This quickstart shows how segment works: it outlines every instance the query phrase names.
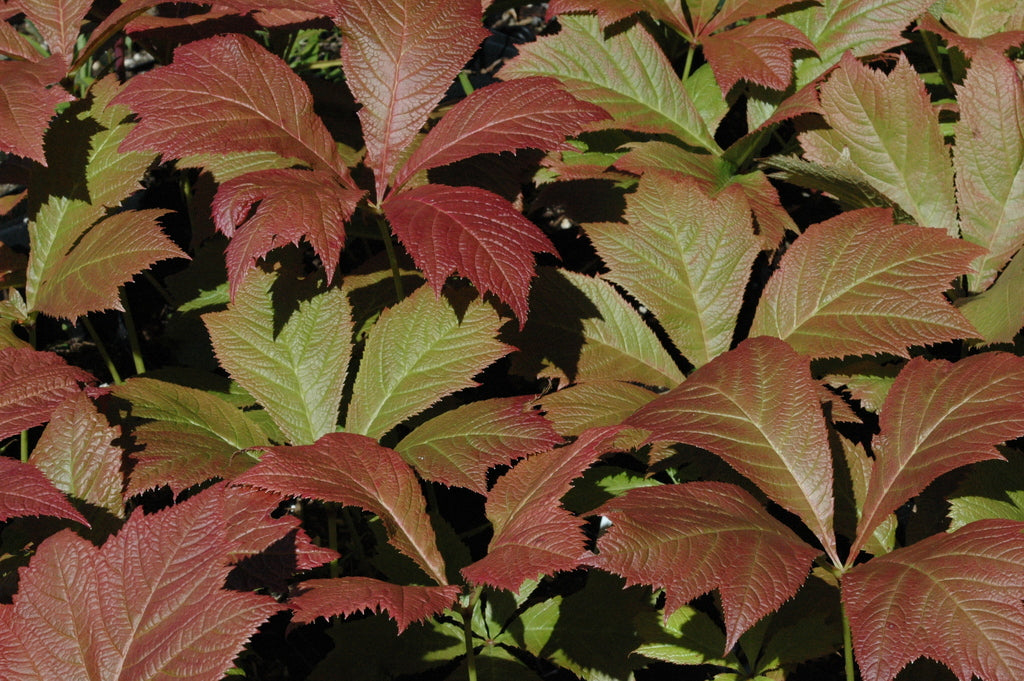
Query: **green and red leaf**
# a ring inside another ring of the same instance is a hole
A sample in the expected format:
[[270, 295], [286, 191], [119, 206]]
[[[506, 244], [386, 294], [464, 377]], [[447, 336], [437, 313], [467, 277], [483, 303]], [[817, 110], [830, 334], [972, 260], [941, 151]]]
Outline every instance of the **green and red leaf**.
[[3, 480], [3, 485], [0, 489], [0, 523], [12, 517], [33, 516], [49, 516], [71, 520], [89, 526], [88, 522], [70, 503], [65, 495], [34, 464], [21, 462], [5, 457], [0, 457], [0, 474]]
[[400, 585], [365, 577], [345, 577], [333, 579], [314, 579], [301, 582], [298, 586], [300, 593], [287, 602], [295, 614], [294, 621], [301, 624], [311, 622], [318, 617], [353, 614], [364, 610], [385, 611], [396, 621], [399, 634], [414, 622], [425, 620], [451, 606], [461, 593], [461, 588], [454, 585], [438, 586]]
[[775, 90], [784, 90], [789, 87], [793, 76], [793, 60], [790, 54], [795, 50], [814, 51], [814, 45], [799, 29], [778, 19], [761, 19], [722, 32], [704, 37], [702, 41], [705, 56], [713, 71], [724, 96], [741, 80]]
[[64, 359], [54, 353], [37, 351], [30, 348], [0, 348], [0, 438], [5, 438], [48, 421], [56, 408], [79, 392], [80, 384], [97, 382], [93, 376], [80, 368], [68, 365]]
[[49, 87], [53, 82], [51, 70], [48, 66], [19, 61], [0, 61], [0, 82], [4, 83], [0, 91], [0, 128], [5, 132], [0, 138], [0, 151], [25, 157], [46, 165], [46, 159], [43, 147], [43, 138], [58, 105], [73, 100], [73, 96], [58, 86]]
[[665, 618], [697, 596], [717, 588], [721, 595], [727, 632], [724, 653], [728, 653], [743, 633], [793, 596], [804, 582], [819, 551], [805, 544], [797, 535], [773, 517], [744, 489], [727, 483], [697, 482], [634, 489], [594, 510], [593, 514], [607, 517], [613, 524], [598, 541], [598, 554], [588, 559], [586, 563], [624, 576], [629, 584], [650, 584], [666, 591]]

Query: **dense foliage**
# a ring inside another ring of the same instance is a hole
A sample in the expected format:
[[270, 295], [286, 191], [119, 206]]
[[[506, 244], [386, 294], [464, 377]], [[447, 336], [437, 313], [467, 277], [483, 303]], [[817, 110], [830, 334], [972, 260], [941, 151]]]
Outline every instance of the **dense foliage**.
[[959, 0], [554, 0], [544, 7], [472, 0], [222, 0], [206, 5], [145, 0], [4, 0], [0, 5], [0, 284], [0, 680], [299, 679], [813, 679], [1015, 681], [1024, 667], [1024, 455], [1012, 442], [1024, 434], [1024, 103], [1018, 50], [1024, 45], [1024, 9], [1011, 3]]

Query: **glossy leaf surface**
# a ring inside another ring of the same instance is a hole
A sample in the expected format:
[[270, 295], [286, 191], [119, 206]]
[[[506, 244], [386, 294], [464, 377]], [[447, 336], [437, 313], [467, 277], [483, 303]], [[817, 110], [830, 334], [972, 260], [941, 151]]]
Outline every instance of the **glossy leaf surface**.
[[227, 311], [209, 313], [203, 317], [219, 361], [224, 369], [264, 406], [289, 441], [295, 444], [310, 444], [336, 427], [341, 396], [351, 351], [351, 311], [345, 294], [339, 289], [306, 292], [307, 298], [287, 300], [283, 303], [295, 308], [284, 322], [277, 317], [281, 313], [275, 305], [275, 286], [286, 289], [297, 284], [288, 277], [252, 270]]
[[238, 485], [249, 485], [281, 494], [333, 502], [357, 507], [377, 514], [382, 520], [395, 547], [413, 560], [432, 578], [440, 584], [446, 584], [443, 560], [438, 550], [419, 484], [414, 472], [395, 451], [381, 446], [371, 438], [351, 433], [329, 433], [311, 445], [267, 448], [259, 464], [234, 480]]
[[625, 424], [650, 431], [649, 441], [666, 440], [699, 446], [720, 456], [731, 466], [755, 483], [769, 498], [801, 518], [815, 534], [829, 555], [834, 558], [832, 463], [816, 382], [811, 378], [809, 361], [796, 354], [788, 345], [774, 338], [762, 337], [747, 340], [694, 372], [684, 383], [639, 409]]
[[976, 677], [992, 681], [1013, 681], [1024, 664], [1024, 651], [1019, 644], [1024, 634], [1024, 569], [1024, 523], [1004, 520], [977, 521], [949, 535], [941, 533], [850, 570], [843, 579], [843, 598], [850, 621], [858, 664], [865, 681], [891, 681], [906, 664], [921, 656], [937, 660], [950, 668], [963, 681]]
[[52, 678], [139, 681], [178, 676], [203, 681], [218, 681], [248, 639], [280, 606], [269, 596], [223, 590], [222, 586], [230, 568], [226, 558], [230, 546], [225, 531], [221, 488], [213, 489], [170, 509], [146, 516], [137, 510], [121, 531], [99, 548], [66, 530], [45, 540], [22, 575], [13, 604], [0, 606], [0, 656], [5, 660], [0, 677], [6, 681], [41, 681]]
[[31, 516], [50, 516], [72, 520], [88, 526], [88, 522], [69, 502], [65, 495], [44, 475], [40, 469], [30, 463], [24, 463], [5, 457], [0, 457], [0, 472], [3, 476], [4, 483], [0, 493], [0, 523], [12, 517]]
[[640, 131], [675, 135], [690, 145], [715, 151], [718, 147], [689, 96], [678, 84], [678, 78], [652, 36], [639, 24], [634, 24], [606, 40], [597, 18], [590, 16], [563, 16], [560, 20], [562, 30], [558, 34], [521, 47], [519, 56], [502, 68], [500, 76], [506, 80], [528, 76], [549, 76], [559, 79], [572, 95], [599, 106], [612, 115], [614, 121], [605, 125]]
[[609, 269], [606, 278], [621, 286], [640, 303], [651, 311], [682, 354], [695, 366], [700, 366], [729, 348], [752, 264], [759, 250], [759, 240], [754, 234], [749, 207], [738, 192], [722, 193], [712, 199], [699, 181], [686, 177], [648, 171], [641, 179], [637, 191], [627, 197], [626, 223], [594, 223], [585, 225], [586, 232]]
[[598, 107], [575, 99], [554, 78], [532, 77], [497, 83], [476, 91], [450, 109], [424, 139], [396, 176], [395, 184], [400, 185], [420, 170], [441, 166], [479, 154], [534, 148], [546, 150], [563, 148], [565, 138], [577, 134], [585, 124], [608, 118], [608, 114]]
[[0, 62], [0, 80], [4, 85], [0, 92], [0, 129], [5, 130], [0, 142], [0, 151], [25, 157], [46, 164], [43, 146], [43, 137], [58, 105], [71, 100], [72, 96], [59, 87], [48, 88], [47, 69], [16, 61]]
[[1024, 412], [1020, 407], [1024, 394], [1024, 359], [1004, 353], [985, 353], [952, 363], [941, 360], [929, 361], [915, 357], [902, 371], [889, 391], [880, 415], [880, 430], [873, 447], [876, 458], [853, 551], [884, 518], [940, 475], [964, 465], [988, 459], [1001, 458], [994, 446], [1024, 434]]
[[121, 428], [110, 426], [90, 399], [83, 393], [77, 393], [55, 409], [53, 416], [32, 452], [31, 461], [57, 488], [71, 496], [107, 510], [116, 516], [123, 517], [124, 513], [122, 468], [124, 464], [124, 450], [112, 443], [121, 436]]
[[394, 447], [423, 478], [451, 486], [461, 486], [483, 494], [487, 494], [487, 471], [495, 465], [507, 465], [517, 459], [547, 450], [563, 440], [538, 411], [529, 407], [530, 397], [508, 397], [473, 402], [442, 414], [419, 426]]
[[460, 586], [440, 586], [400, 585], [364, 577], [346, 577], [334, 579], [314, 579], [300, 582], [301, 594], [289, 600], [288, 604], [295, 614], [294, 622], [308, 623], [319, 617], [353, 614], [366, 609], [373, 611], [384, 611], [396, 621], [399, 634], [414, 622], [425, 620], [451, 606], [460, 594]]
[[584, 549], [581, 519], [561, 507], [560, 499], [569, 491], [572, 481], [601, 456], [611, 450], [618, 427], [591, 429], [570, 445], [535, 455], [520, 463], [498, 481], [488, 495], [486, 513], [495, 530], [486, 556], [463, 569], [462, 574], [470, 582], [518, 591], [525, 580], [536, 579], [539, 575], [574, 569], [580, 564]]
[[760, 19], [702, 39], [705, 56], [713, 71], [723, 94], [727, 94], [740, 80], [776, 90], [785, 90], [792, 81], [793, 66], [792, 51], [797, 49], [814, 51], [813, 43], [792, 25], [777, 19]]
[[476, 187], [452, 187], [429, 184], [397, 194], [385, 202], [384, 210], [393, 230], [406, 247], [418, 267], [423, 270], [435, 293], [439, 293], [447, 277], [456, 272], [472, 281], [481, 293], [492, 292], [509, 305], [523, 324], [528, 314], [528, 297], [534, 270], [534, 253], [554, 253], [554, 247], [544, 234], [509, 203], [495, 194]]
[[5, 438], [48, 421], [56, 407], [79, 391], [79, 384], [96, 382], [95, 378], [83, 370], [67, 364], [64, 359], [54, 353], [37, 351], [27, 348], [0, 348], [0, 438]]
[[845, 213], [811, 227], [789, 248], [762, 294], [751, 332], [783, 338], [801, 353], [815, 358], [888, 352], [906, 357], [909, 345], [920, 345], [976, 335], [968, 321], [942, 295], [952, 279], [968, 270], [970, 261], [980, 252], [977, 247], [928, 228], [893, 224], [887, 209], [864, 209]]
[[480, 24], [480, 4], [474, 0], [428, 0], [412, 3], [395, 3], [382, 0], [368, 0], [364, 2], [346, 2], [339, 5], [340, 21], [347, 38], [343, 43], [342, 54], [347, 84], [362, 107], [358, 112], [367, 146], [367, 164], [374, 170], [377, 202], [382, 201], [391, 178], [403, 154], [461, 69], [487, 34]]
[[804, 543], [792, 531], [770, 516], [749, 493], [732, 484], [705, 482], [634, 489], [600, 507], [593, 513], [608, 517], [613, 525], [598, 542], [598, 554], [586, 562], [624, 576], [629, 584], [646, 583], [666, 590], [665, 617], [695, 598], [717, 587], [722, 597], [727, 633], [723, 654], [730, 650], [743, 632], [794, 595], [806, 579], [811, 563], [820, 552]]
[[130, 107], [141, 120], [121, 147], [122, 151], [149, 150], [161, 153], [167, 159], [200, 153], [228, 154], [237, 152], [272, 151], [284, 157], [296, 157], [315, 169], [332, 170], [347, 182], [348, 172], [341, 161], [334, 142], [323, 123], [313, 112], [312, 99], [306, 86], [286, 65], [249, 38], [231, 34], [188, 43], [176, 50], [174, 63], [132, 78], [117, 101]]
[[492, 306], [475, 299], [457, 313], [447, 298], [437, 296], [427, 287], [422, 287], [382, 314], [369, 335], [354, 385], [354, 396], [345, 421], [346, 431], [379, 438], [406, 419], [424, 410], [446, 395], [475, 385], [474, 376], [510, 350], [494, 337], [502, 322]]

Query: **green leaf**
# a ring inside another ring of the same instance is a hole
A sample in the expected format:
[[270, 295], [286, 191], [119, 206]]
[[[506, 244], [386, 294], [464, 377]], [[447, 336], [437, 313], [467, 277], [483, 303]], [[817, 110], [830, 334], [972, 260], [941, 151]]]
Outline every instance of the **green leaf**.
[[960, 118], [955, 128], [956, 142], [954, 149], [957, 194], [963, 238], [986, 248], [988, 253], [974, 262], [975, 272], [968, 274], [968, 288], [972, 291], [981, 291], [988, 287], [1013, 254], [1024, 244], [1024, 87], [1013, 63], [994, 51], [983, 50], [975, 54], [963, 85], [956, 87]]
[[530, 76], [550, 76], [562, 81], [569, 92], [578, 98], [598, 105], [612, 115], [614, 120], [600, 125], [654, 133], [666, 133], [677, 136], [686, 144], [715, 152], [720, 151], [686, 89], [680, 87], [679, 80], [658, 44], [640, 23], [636, 23], [606, 39], [597, 17], [589, 15], [560, 17], [561, 32], [522, 46], [519, 55], [502, 68], [500, 75], [505, 80]]
[[539, 268], [530, 295], [530, 315], [523, 331], [507, 333], [508, 341], [521, 351], [514, 358], [516, 372], [524, 375], [557, 378], [570, 382], [594, 379], [629, 381], [657, 387], [672, 387], [685, 378], [656, 336], [634, 309], [606, 281], [571, 272], [550, 268]]
[[699, 180], [650, 171], [641, 178], [637, 191], [627, 197], [626, 223], [594, 223], [585, 225], [586, 232], [610, 270], [604, 277], [618, 284], [652, 312], [682, 354], [697, 368], [729, 348], [751, 268], [759, 250], [759, 239], [754, 235], [749, 206], [740, 194], [726, 191], [711, 199]]
[[406, 419], [423, 411], [445, 396], [476, 384], [472, 377], [509, 352], [510, 348], [494, 338], [502, 322], [494, 308], [477, 298], [462, 306], [462, 302], [436, 296], [429, 287], [422, 287], [395, 306], [385, 311], [370, 332], [353, 388], [353, 399], [344, 425], [347, 431], [379, 438]]
[[549, 422], [529, 404], [531, 397], [497, 398], [470, 403], [436, 417], [418, 427], [394, 447], [424, 479], [437, 481], [446, 485], [466, 487], [485, 495], [487, 491], [487, 471], [495, 465], [508, 465], [511, 461], [547, 450], [562, 441]]
[[154, 420], [136, 428], [133, 433], [145, 449], [133, 455], [137, 462], [132, 470], [127, 492], [130, 496], [167, 483], [175, 493], [214, 477], [229, 479], [247, 469], [253, 462], [252, 458], [236, 455], [238, 450], [270, 444], [263, 430], [246, 414], [214, 393], [143, 377], [135, 377], [111, 389], [114, 395], [131, 403], [130, 414], [134, 418]]
[[709, 664], [739, 668], [739, 663], [733, 656], [723, 659], [720, 652], [725, 648], [725, 635], [719, 626], [706, 614], [688, 605], [683, 605], [674, 611], [667, 620], [661, 617], [641, 617], [637, 623], [639, 636], [646, 642], [637, 647], [636, 653], [649, 658], [680, 665], [692, 665]]
[[[335, 288], [317, 291], [300, 297], [288, 287], [297, 283], [287, 274], [268, 274], [258, 269], [249, 273], [233, 304], [225, 311], [209, 313], [203, 316], [218, 359], [225, 370], [265, 407], [290, 443], [310, 444], [337, 427], [339, 405], [351, 352], [351, 314], [347, 298], [343, 291]], [[294, 310], [285, 320], [277, 317], [294, 306]]]
[[1013, 257], [992, 286], [981, 294], [958, 301], [960, 311], [977, 330], [984, 344], [1003, 343], [1010, 343], [1024, 325], [1024, 254], [1023, 250]]
[[839, 164], [846, 153], [872, 186], [897, 204], [923, 226], [941, 229], [951, 236], [957, 236], [957, 214], [953, 188], [953, 168], [938, 122], [938, 118], [923, 83], [905, 57], [901, 55], [894, 70], [888, 74], [868, 67], [847, 54], [820, 89], [821, 105], [830, 130], [806, 132], [799, 137], [807, 158], [826, 166]]
[[541, 397], [539, 403], [558, 432], [566, 436], [577, 436], [589, 428], [615, 425], [623, 421], [640, 407], [654, 399], [658, 395], [647, 388], [628, 382], [596, 379], [566, 387]]
[[943, 4], [942, 20], [957, 33], [963, 36], [973, 38], [981, 38], [1004, 31], [1024, 29], [1024, 11], [1016, 0], [948, 0]]
[[980, 248], [928, 228], [893, 224], [887, 209], [862, 209], [848, 212], [808, 228], [787, 251], [761, 296], [750, 335], [771, 335], [784, 339], [800, 353], [815, 357], [837, 357], [888, 352], [906, 357], [910, 345], [921, 345], [977, 335], [967, 320], [942, 295], [952, 279], [965, 272]]
[[1024, 522], [1024, 454], [1015, 449], [1000, 447], [1000, 451], [1007, 461], [996, 460], [981, 462], [972, 466], [964, 479], [949, 499], [950, 530], [956, 530], [977, 520], [988, 519], [1005, 519]]

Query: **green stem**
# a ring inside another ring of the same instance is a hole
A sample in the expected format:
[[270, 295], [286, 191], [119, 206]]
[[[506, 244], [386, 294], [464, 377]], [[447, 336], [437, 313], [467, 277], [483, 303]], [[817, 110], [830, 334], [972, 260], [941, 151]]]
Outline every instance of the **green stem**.
[[119, 294], [123, 309], [123, 316], [127, 331], [129, 343], [131, 351], [136, 374], [139, 375], [144, 374], [146, 370], [134, 320], [123, 285], [119, 289]]
[[690, 76], [693, 59], [695, 50], [692, 43], [688, 43], [687, 50], [682, 78], [685, 82]]
[[845, 681], [857, 681], [856, 676], [855, 665], [853, 653], [852, 636], [849, 620], [846, 612], [845, 603], [841, 607], [843, 630], [844, 651], [845, 673]]
[[404, 291], [404, 286], [401, 279], [401, 274], [397, 257], [389, 228], [382, 214], [377, 213], [375, 217], [384, 243], [390, 265], [397, 298], [396, 302], [403, 300], [405, 296]]
[[83, 316], [81, 319], [87, 331], [95, 344], [111, 375], [113, 382], [120, 386], [123, 382], [106, 348], [91, 322], [87, 316]]
[[20, 459], [23, 463], [27, 462], [29, 457], [28, 438], [28, 429], [21, 431], [20, 436]]
[[953, 85], [944, 69], [935, 43], [933, 34], [928, 31], [920, 31], [925, 48], [944, 85], [950, 92], [954, 91]]
[[463, 627], [464, 643], [466, 651], [467, 671], [468, 681], [477, 681], [477, 676], [475, 654], [473, 641], [472, 618], [475, 607], [481, 592], [482, 587], [477, 586], [469, 596], [468, 603], [459, 607], [463, 620]]
[[464, 92], [467, 97], [475, 91], [470, 81], [468, 76], [468, 72], [464, 71], [460, 71], [458, 78], [460, 85]]

